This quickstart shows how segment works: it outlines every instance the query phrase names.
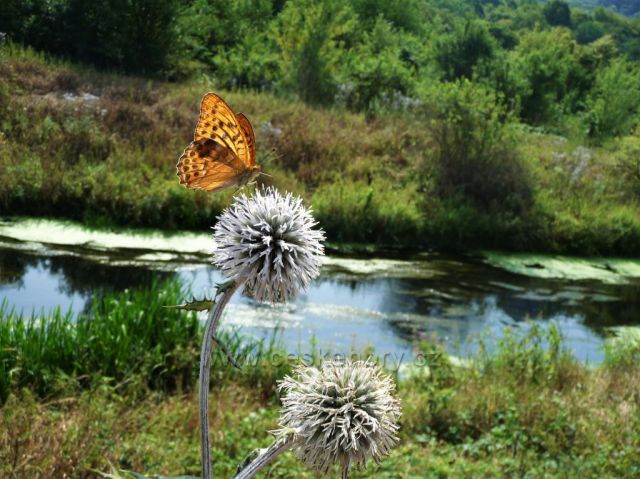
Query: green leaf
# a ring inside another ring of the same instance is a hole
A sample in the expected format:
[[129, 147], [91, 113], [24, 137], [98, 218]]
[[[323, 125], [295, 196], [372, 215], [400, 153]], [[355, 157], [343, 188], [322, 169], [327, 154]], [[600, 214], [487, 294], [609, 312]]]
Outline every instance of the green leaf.
[[178, 305], [173, 305], [163, 306], [166, 308], [170, 308], [183, 310], [190, 311], [198, 311], [209, 310], [215, 305], [215, 301], [204, 298], [201, 300], [196, 300], [194, 297], [192, 300], [186, 303]]

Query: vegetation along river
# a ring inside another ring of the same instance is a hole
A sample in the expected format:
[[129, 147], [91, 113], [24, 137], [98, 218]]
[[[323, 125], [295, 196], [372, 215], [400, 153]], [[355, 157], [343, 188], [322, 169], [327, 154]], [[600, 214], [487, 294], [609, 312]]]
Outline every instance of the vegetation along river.
[[[430, 253], [413, 254], [402, 258], [355, 258], [328, 255], [320, 277], [292, 303], [281, 305], [258, 304], [241, 294], [234, 297], [223, 320], [224, 328], [240, 328], [245, 333], [273, 338], [274, 330], [291, 353], [308, 352], [313, 337], [321, 353], [345, 354], [372, 346], [378, 355], [386, 355], [389, 361], [407, 361], [414, 357], [416, 341], [422, 337], [436, 338], [445, 344], [449, 352], [461, 357], [472, 355], [478, 349], [478, 338], [482, 337], [490, 349], [506, 328], [522, 333], [536, 323], [545, 329], [554, 322], [562, 333], [566, 345], [581, 360], [595, 363], [601, 361], [603, 340], [616, 328], [640, 325], [640, 260], [571, 258], [546, 255], [503, 254], [488, 252], [471, 255], [453, 256]], [[177, 278], [199, 298], [210, 293], [213, 284], [222, 280], [221, 274], [209, 264], [210, 235], [194, 233], [165, 234], [153, 231], [131, 231], [105, 232], [86, 229], [74, 223], [31, 219], [1, 219], [0, 224], [0, 302], [28, 316], [58, 307], [75, 312], [83, 311], [95, 291], [121, 290], [145, 285], [156, 279]]]

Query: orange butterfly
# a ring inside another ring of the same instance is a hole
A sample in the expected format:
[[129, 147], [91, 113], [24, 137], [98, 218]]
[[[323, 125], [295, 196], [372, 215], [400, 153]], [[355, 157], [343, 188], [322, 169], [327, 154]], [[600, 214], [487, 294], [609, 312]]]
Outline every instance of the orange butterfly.
[[255, 179], [261, 172], [260, 166], [255, 165], [255, 137], [250, 121], [241, 113], [234, 113], [224, 100], [214, 93], [207, 93], [202, 100], [199, 120], [195, 132], [193, 141], [186, 147], [177, 164], [177, 173], [181, 184], [189, 188], [211, 191], [218, 191], [235, 186], [243, 186]]

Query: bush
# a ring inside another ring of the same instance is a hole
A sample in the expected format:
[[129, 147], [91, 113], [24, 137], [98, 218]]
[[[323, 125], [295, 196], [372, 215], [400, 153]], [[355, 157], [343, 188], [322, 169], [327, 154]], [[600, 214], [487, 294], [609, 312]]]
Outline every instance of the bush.
[[437, 169], [437, 180], [440, 196], [447, 198], [457, 195], [463, 195], [482, 208], [490, 208], [518, 214], [530, 207], [532, 196], [529, 175], [517, 154], [516, 139], [513, 132], [504, 122], [509, 116], [500, 105], [494, 95], [466, 80], [461, 82], [448, 84], [430, 95], [429, 114], [435, 117], [429, 124], [436, 147]]
[[363, 43], [356, 48], [350, 59], [351, 66], [346, 76], [348, 80], [339, 96], [348, 107], [353, 110], [372, 111], [379, 107], [394, 107], [394, 99], [411, 94], [415, 81], [412, 77], [412, 69], [416, 67], [411, 62], [412, 55], [411, 48], [417, 41], [409, 35], [400, 33], [394, 30], [391, 24], [383, 18], [379, 17], [370, 33], [365, 34]]
[[587, 44], [595, 41], [604, 36], [605, 30], [603, 26], [599, 23], [591, 20], [586, 21], [582, 22], [575, 28], [574, 33], [577, 40], [581, 44]]
[[177, 19], [177, 28], [180, 34], [179, 50], [182, 55], [174, 59], [177, 69], [185, 60], [193, 71], [187, 73], [203, 72], [211, 73], [228, 88], [248, 87], [258, 89], [271, 88], [275, 77], [277, 64], [276, 48], [269, 34], [269, 26], [275, 14], [271, 0], [242, 1], [215, 3], [205, 0], [188, 1]]
[[551, 0], [545, 4], [543, 11], [545, 17], [548, 23], [553, 26], [560, 26], [571, 27], [571, 13], [569, 5], [564, 0]]
[[443, 36], [438, 43], [435, 58], [442, 71], [446, 80], [455, 80], [461, 78], [471, 79], [475, 69], [481, 62], [491, 60], [495, 53], [496, 43], [484, 22], [478, 21], [468, 21], [464, 27], [457, 25], [453, 33]]
[[566, 111], [575, 111], [588, 90], [587, 72], [581, 64], [578, 54], [578, 46], [569, 32], [561, 29], [555, 29], [550, 31], [535, 31], [525, 34], [517, 48], [511, 54], [511, 64], [518, 79], [517, 84], [522, 86], [519, 95], [521, 99], [521, 115], [524, 120], [533, 123], [548, 123], [558, 119]]
[[627, 135], [638, 123], [638, 115], [640, 111], [640, 68], [635, 64], [623, 59], [616, 59], [608, 66], [597, 72], [594, 86], [587, 101], [589, 128], [589, 135], [595, 138], [600, 139], [607, 137]]
[[294, 0], [287, 3], [278, 20], [278, 29], [276, 40], [280, 49], [281, 61], [280, 67], [283, 78], [283, 86], [290, 89], [304, 101], [319, 104], [331, 104], [337, 91], [338, 77], [338, 68], [345, 58], [344, 45], [357, 30], [357, 20], [351, 8], [336, 0], [318, 3], [307, 0]]

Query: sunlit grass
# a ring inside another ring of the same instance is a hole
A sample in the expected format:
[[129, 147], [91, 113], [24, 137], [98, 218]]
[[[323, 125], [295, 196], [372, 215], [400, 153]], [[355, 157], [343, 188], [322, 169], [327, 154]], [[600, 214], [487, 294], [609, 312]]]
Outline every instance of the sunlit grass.
[[[173, 391], [177, 393], [193, 390], [198, 372], [202, 328], [195, 314], [163, 307], [183, 303], [186, 295], [177, 282], [154, 283], [148, 288], [103, 295], [95, 294], [88, 310], [75, 316], [60, 310], [23, 317], [8, 309], [6, 302], [0, 306], [0, 402], [4, 401], [12, 390], [27, 387], [41, 397], [55, 396], [60, 390], [79, 389], [93, 386], [96, 379], [108, 378], [108, 383], [126, 388], [133, 381], [141, 394], [147, 390]], [[284, 357], [274, 336], [272, 341], [242, 340], [238, 334], [222, 332], [221, 337], [233, 355], [251, 366], [243, 373], [225, 366], [228, 358], [216, 348], [214, 352], [213, 384], [235, 379], [269, 395], [280, 367], [287, 369], [285, 363], [273, 366], [268, 360], [277, 353]]]
[[[175, 175], [176, 160], [192, 136], [200, 100], [205, 91], [216, 90], [253, 120], [257, 136], [258, 161], [271, 176], [259, 180], [301, 195], [313, 206], [331, 241], [375, 243], [402, 247], [452, 249], [494, 248], [595, 254], [640, 254], [640, 184], [635, 175], [635, 135], [601, 148], [585, 150], [579, 137], [566, 139], [524, 126], [504, 129], [494, 118], [487, 138], [482, 113], [473, 113], [464, 125], [450, 124], [448, 130], [436, 127], [441, 93], [434, 86], [434, 104], [417, 113], [383, 113], [367, 116], [337, 108], [315, 108], [267, 93], [221, 91], [215, 83], [197, 82], [173, 84], [102, 73], [60, 61], [8, 43], [3, 47], [0, 63], [0, 213], [73, 218], [97, 226], [122, 225], [171, 229], [209, 229], [234, 192], [211, 195], [187, 190], [179, 185]], [[492, 103], [471, 87], [461, 87], [458, 93], [468, 111], [492, 108]], [[474, 165], [465, 152], [480, 153], [481, 166]], [[88, 92], [98, 99], [65, 99], [65, 93], [79, 97]], [[444, 131], [454, 132], [451, 136], [437, 138]], [[447, 149], [454, 157], [441, 156]]]

